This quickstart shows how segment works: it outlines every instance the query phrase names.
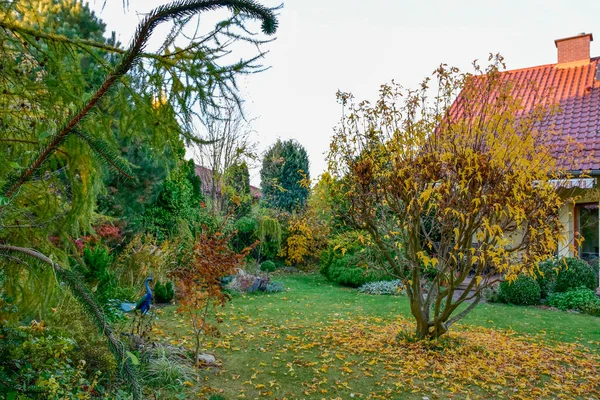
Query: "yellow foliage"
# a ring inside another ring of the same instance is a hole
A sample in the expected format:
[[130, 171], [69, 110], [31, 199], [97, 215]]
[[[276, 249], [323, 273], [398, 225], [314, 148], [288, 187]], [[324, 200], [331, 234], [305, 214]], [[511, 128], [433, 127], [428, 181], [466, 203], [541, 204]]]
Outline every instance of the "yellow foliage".
[[[350, 94], [340, 93], [338, 97], [346, 109], [343, 121], [335, 132], [329, 156], [330, 173], [348, 203], [347, 218], [356, 228], [367, 230], [375, 240], [391, 272], [398, 276], [414, 275], [415, 284], [408, 292], [415, 310], [436, 303], [435, 312], [415, 311], [415, 318], [435, 318], [441, 314], [448, 321], [453, 313], [445, 314], [444, 309], [459, 309], [443, 300], [428, 302], [420, 285], [424, 268], [435, 267], [440, 278], [432, 281], [434, 295], [444, 296], [462, 282], [468, 274], [476, 274], [477, 291], [487, 285], [492, 274], [505, 275], [510, 280], [521, 273], [532, 273], [538, 263], [553, 255], [565, 234], [557, 212], [564, 202], [556, 191], [553, 179], [568, 177], [551, 154], [549, 145], [553, 135], [551, 124], [543, 122], [554, 111], [550, 105], [525, 110], [515, 92], [544, 96], [529, 86], [520, 91], [508, 74], [499, 73], [503, 63], [501, 56], [490, 56], [491, 65], [486, 69], [475, 66], [476, 75], [459, 73], [457, 69], [442, 65], [436, 72], [440, 97], [428, 100], [429, 79], [423, 83], [421, 90], [408, 91], [395, 84], [381, 85], [379, 101], [354, 103]], [[396, 248], [403, 250], [398, 256]]]
[[[441, 340], [429, 341], [413, 341], [407, 332], [412, 332], [411, 321], [402, 317], [384, 322], [379, 318], [358, 314], [331, 319], [295, 320], [293, 327], [298, 336], [287, 335], [292, 325], [275, 324], [269, 320], [253, 316], [251, 326], [260, 328], [261, 335], [249, 334], [248, 321], [240, 322], [220, 338], [207, 338], [207, 346], [215, 348], [222, 342], [242, 342], [249, 348], [259, 348], [268, 343], [273, 354], [271, 374], [257, 374], [243, 384], [256, 390], [275, 389], [275, 397], [282, 398], [291, 388], [273, 381], [273, 373], [287, 374], [298, 378], [287, 385], [297, 385], [306, 397], [320, 398], [324, 390], [339, 394], [341, 389], [360, 394], [360, 398], [412, 398], [411, 392], [434, 394], [436, 398], [517, 398], [530, 399], [553, 398], [598, 398], [600, 394], [600, 356], [581, 343], [557, 343], [549, 340], [545, 334], [525, 335], [514, 332], [487, 328], [461, 326]], [[224, 357], [235, 357], [235, 350], [223, 347]], [[317, 353], [306, 353], [306, 348], [318, 349]]]
[[[286, 265], [305, 266], [310, 260], [318, 255], [320, 250], [324, 248], [326, 244], [326, 240], [329, 230], [327, 223], [323, 221], [317, 213], [315, 209], [309, 206], [307, 210], [303, 213], [293, 215], [289, 222], [287, 238], [278, 255], [284, 257]], [[345, 252], [344, 248], [341, 252]]]

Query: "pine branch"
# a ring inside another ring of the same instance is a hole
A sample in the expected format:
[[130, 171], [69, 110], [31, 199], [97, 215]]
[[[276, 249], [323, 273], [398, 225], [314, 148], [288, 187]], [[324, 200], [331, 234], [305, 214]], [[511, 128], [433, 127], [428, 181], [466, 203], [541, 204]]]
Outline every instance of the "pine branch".
[[[95, 48], [109, 52], [123, 55], [127, 53], [127, 49], [125, 49], [88, 39], [73, 39], [63, 35], [45, 32], [29, 28], [6, 21], [0, 21], [0, 27], [17, 34], [30, 36], [36, 38], [42, 38], [49, 41], [64, 44], [69, 44], [80, 48], [89, 47]], [[155, 59], [163, 63], [175, 66], [176, 61], [168, 58], [167, 56], [151, 53], [141, 52], [140, 57]]]
[[88, 316], [89, 316], [106, 338], [110, 349], [120, 367], [120, 373], [124, 379], [129, 384], [135, 400], [139, 400], [143, 399], [142, 388], [138, 378], [136, 368], [126, 353], [125, 347], [114, 334], [112, 328], [107, 321], [102, 310], [95, 300], [93, 296], [81, 281], [77, 275], [54, 262], [48, 257], [37, 251], [32, 249], [8, 245], [0, 245], [0, 251], [15, 252], [25, 255], [29, 257], [43, 262], [51, 266], [59, 278], [64, 282], [74, 296], [79, 302]]
[[84, 141], [100, 158], [108, 167], [129, 179], [136, 180], [127, 162], [121, 158], [119, 154], [113, 149], [106, 142], [101, 139], [97, 139], [75, 128], [73, 132], [76, 136]]
[[[7, 142], [22, 143], [27, 144], [38, 145], [41, 143], [38, 141], [28, 140], [24, 139], [12, 138], [0, 138], [0, 142]], [[68, 153], [60, 149], [57, 149], [57, 153], [58, 152], [65, 155], [65, 156], [69, 156]]]

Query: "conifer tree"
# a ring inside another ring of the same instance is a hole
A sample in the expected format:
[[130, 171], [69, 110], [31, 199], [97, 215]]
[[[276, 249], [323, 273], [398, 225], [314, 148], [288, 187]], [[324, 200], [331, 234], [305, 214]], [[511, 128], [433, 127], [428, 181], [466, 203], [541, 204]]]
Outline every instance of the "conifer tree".
[[226, 172], [225, 175], [225, 183], [227, 202], [229, 208], [235, 210], [235, 215], [236, 219], [242, 218], [250, 213], [252, 204], [252, 197], [250, 185], [250, 181], [248, 167], [245, 162], [233, 164]]
[[268, 149], [264, 157], [261, 172], [261, 185], [264, 202], [270, 207], [276, 208], [290, 212], [304, 209], [309, 193], [307, 182], [310, 180], [308, 155], [303, 146], [294, 140], [290, 140], [284, 141], [278, 140], [273, 146]]

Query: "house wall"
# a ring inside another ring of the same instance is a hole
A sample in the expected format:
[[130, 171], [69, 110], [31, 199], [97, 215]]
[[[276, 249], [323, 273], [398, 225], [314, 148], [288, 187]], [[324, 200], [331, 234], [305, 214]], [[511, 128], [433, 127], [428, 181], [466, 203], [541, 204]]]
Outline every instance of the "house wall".
[[[564, 238], [559, 245], [557, 252], [558, 256], [573, 257], [574, 253], [575, 244], [574, 240], [575, 236], [575, 207], [572, 203], [563, 205], [559, 211], [559, 218], [565, 229], [563, 233], [564, 234]], [[518, 243], [522, 240], [524, 232], [520, 229], [510, 235], [509, 237], [512, 243]]]
[[565, 232], [564, 233], [565, 237], [564, 242], [559, 244], [558, 255], [561, 256], [570, 257], [574, 256], [574, 238], [575, 230], [574, 207], [573, 203], [568, 203], [563, 205], [559, 211], [560, 222], [562, 223], [565, 228]]

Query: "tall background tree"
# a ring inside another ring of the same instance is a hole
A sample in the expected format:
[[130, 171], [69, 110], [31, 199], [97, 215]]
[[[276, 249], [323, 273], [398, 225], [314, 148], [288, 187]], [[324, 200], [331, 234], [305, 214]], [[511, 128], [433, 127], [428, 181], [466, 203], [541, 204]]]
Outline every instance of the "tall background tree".
[[551, 157], [546, 140], [552, 136], [551, 127], [543, 122], [550, 109], [541, 106], [532, 110], [523, 110], [520, 100], [512, 96], [513, 83], [499, 71], [503, 59], [496, 58], [490, 67], [477, 76], [458, 73], [456, 69], [441, 67], [436, 71], [438, 95], [430, 102], [428, 80], [418, 91], [406, 91], [395, 85], [381, 86], [379, 100], [372, 105], [366, 101], [356, 105], [349, 94], [340, 93], [339, 98], [347, 111], [333, 139], [329, 160], [331, 173], [338, 183], [337, 190], [350, 203], [345, 219], [356, 228], [367, 231], [377, 248], [388, 272], [402, 280], [416, 324], [416, 337], [436, 339], [477, 305], [484, 289], [502, 277], [513, 282], [519, 274], [534, 275], [538, 263], [553, 255], [561, 239], [561, 227], [558, 211], [563, 202], [557, 193], [551, 179], [557, 176], [556, 162]]
[[240, 109], [230, 105], [223, 108], [218, 115], [209, 115], [202, 122], [204, 132], [202, 136], [208, 144], [197, 145], [197, 157], [200, 164], [208, 169], [210, 174], [208, 195], [213, 212], [226, 212], [227, 204], [223, 186], [226, 172], [231, 168], [237, 165], [245, 165], [256, 158], [256, 142], [252, 140], [252, 130], [249, 122], [245, 117]]
[[236, 219], [242, 218], [250, 213], [252, 206], [253, 199], [250, 184], [248, 165], [244, 162], [231, 165], [225, 172], [224, 183], [224, 197], [225, 205], [229, 210], [234, 212]]
[[295, 140], [278, 141], [268, 149], [264, 156], [260, 174], [263, 199], [266, 205], [270, 207], [290, 212], [304, 209], [308, 198], [310, 176], [308, 155], [303, 146]]

